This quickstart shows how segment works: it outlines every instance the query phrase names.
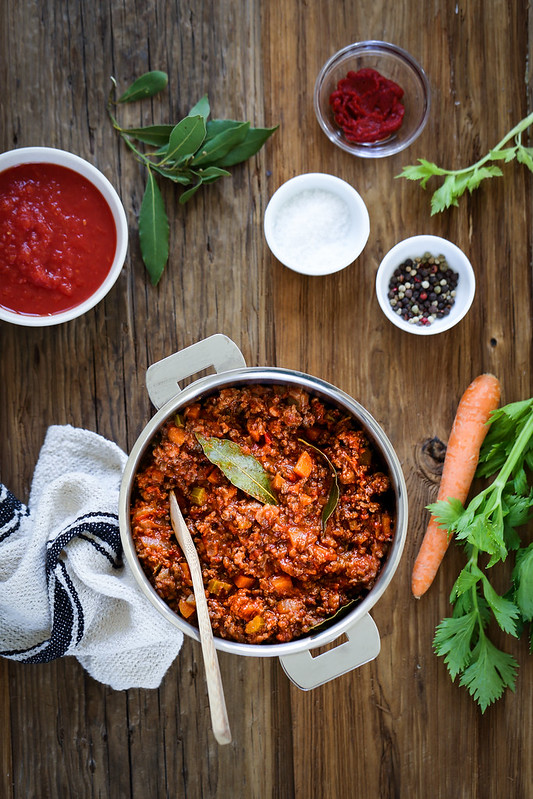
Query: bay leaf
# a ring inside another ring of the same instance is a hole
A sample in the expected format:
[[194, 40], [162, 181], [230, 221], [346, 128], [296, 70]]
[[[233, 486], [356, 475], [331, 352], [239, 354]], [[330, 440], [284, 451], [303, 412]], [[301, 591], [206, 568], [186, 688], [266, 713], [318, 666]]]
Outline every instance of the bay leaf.
[[251, 455], [244, 453], [239, 445], [230, 440], [213, 437], [207, 438], [199, 434], [195, 434], [207, 458], [214, 464], [218, 466], [231, 483], [264, 504], [278, 505], [277, 498], [271, 486], [269, 476], [259, 461]]
[[192, 156], [201, 146], [206, 136], [206, 127], [204, 118], [200, 115], [184, 117], [173, 129], [169, 138], [169, 144], [167, 153], [161, 164]]
[[216, 166], [209, 166], [204, 169], [200, 168], [197, 174], [200, 176], [203, 183], [211, 183], [222, 177], [232, 175], [229, 171]]
[[151, 71], [142, 75], [131, 84], [117, 101], [120, 103], [132, 102], [153, 96], [166, 87], [168, 83], [168, 76], [165, 72], [159, 71]]
[[151, 279], [151, 283], [155, 286], [159, 282], [168, 258], [169, 226], [163, 199], [152, 172], [149, 167], [147, 182], [141, 205], [139, 216], [139, 237], [142, 257]]
[[303, 444], [307, 446], [316, 452], [325, 460], [329, 467], [332, 477], [332, 481], [328, 497], [322, 511], [322, 525], [324, 530], [328, 520], [337, 506], [340, 494], [336, 469], [325, 453], [314, 445], [303, 439], [297, 439]]
[[184, 204], [191, 199], [201, 186], [203, 181], [200, 179], [196, 184], [189, 189], [185, 190], [179, 197], [179, 203]]
[[238, 127], [242, 124], [242, 121], [227, 119], [216, 119], [208, 121], [206, 126], [207, 130], [207, 134], [206, 141], [212, 139], [219, 134], [225, 131]]
[[342, 606], [333, 614], [309, 629], [306, 634], [316, 634], [331, 626], [336, 621], [345, 616], [348, 612], [356, 603], [359, 599], [353, 599]]
[[146, 127], [121, 129], [121, 132], [137, 140], [155, 147], [162, 147], [168, 143], [170, 135], [174, 127], [173, 125], [151, 125]]
[[159, 174], [163, 177], [167, 178], [175, 183], [182, 185], [188, 185], [194, 182], [197, 178], [196, 174], [190, 170], [184, 169], [180, 169], [178, 170], [170, 168], [166, 168], [157, 164], [152, 163], [150, 167], [151, 169]]
[[203, 117], [206, 121], [209, 116], [210, 112], [210, 106], [207, 94], [206, 94], [197, 102], [189, 112], [188, 116], [194, 116], [199, 115]]
[[230, 167], [242, 162], [258, 152], [266, 141], [275, 131], [278, 126], [270, 128], [250, 128], [248, 131], [244, 140], [216, 162], [216, 165], [222, 167]]
[[197, 154], [191, 163], [191, 166], [209, 165], [213, 164], [227, 154], [232, 148], [241, 143], [244, 139], [250, 126], [250, 122], [242, 122], [240, 125], [226, 129], [219, 133], [208, 141], [205, 141]]

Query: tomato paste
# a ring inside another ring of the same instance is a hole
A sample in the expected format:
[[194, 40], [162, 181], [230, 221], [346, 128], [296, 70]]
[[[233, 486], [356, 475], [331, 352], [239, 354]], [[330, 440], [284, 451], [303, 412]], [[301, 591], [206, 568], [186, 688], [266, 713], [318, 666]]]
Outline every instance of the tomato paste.
[[393, 81], [386, 78], [374, 69], [365, 68], [355, 72], [349, 71], [346, 77], [339, 81], [336, 90], [330, 96], [330, 103], [336, 124], [341, 128], [347, 141], [355, 143], [374, 143], [386, 139], [401, 127], [406, 107], [401, 102], [404, 93], [403, 89]]
[[20, 314], [33, 315], [50, 315], [62, 312], [78, 305], [90, 297], [104, 281], [113, 263], [117, 239], [116, 229], [112, 213], [102, 194], [91, 182], [72, 170], [58, 165], [46, 163], [29, 163], [10, 168], [0, 174], [0, 306]]

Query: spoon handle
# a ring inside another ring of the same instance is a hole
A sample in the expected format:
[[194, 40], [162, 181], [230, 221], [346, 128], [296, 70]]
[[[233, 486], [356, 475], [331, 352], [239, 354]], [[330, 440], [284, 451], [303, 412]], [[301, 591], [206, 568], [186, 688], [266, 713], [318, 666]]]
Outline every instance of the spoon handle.
[[174, 492], [170, 491], [170, 512], [173, 529], [187, 561], [191, 574], [195, 599], [200, 637], [205, 668], [213, 731], [215, 738], [219, 744], [226, 744], [231, 742], [231, 736], [218, 660], [214, 643], [200, 564], [196, 548], [178, 505]]

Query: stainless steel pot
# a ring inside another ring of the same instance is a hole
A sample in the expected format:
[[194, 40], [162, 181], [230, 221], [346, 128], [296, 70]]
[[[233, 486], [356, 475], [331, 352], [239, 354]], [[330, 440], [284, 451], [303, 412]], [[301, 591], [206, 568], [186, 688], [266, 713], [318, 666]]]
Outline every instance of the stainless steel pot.
[[[396, 500], [396, 521], [394, 538], [385, 563], [371, 591], [343, 617], [321, 631], [287, 643], [250, 645], [215, 637], [215, 646], [219, 650], [238, 655], [266, 657], [279, 657], [282, 667], [293, 682], [303, 690], [309, 690], [352, 670], [376, 658], [380, 650], [380, 636], [369, 611], [387, 588], [399, 563], [406, 537], [408, 508], [406, 487], [400, 464], [390, 442], [372, 416], [357, 402], [339, 389], [324, 381], [296, 371], [279, 368], [247, 368], [240, 350], [227, 336], [216, 334], [160, 361], [148, 368], [146, 380], [149, 397], [159, 410], [144, 429], [134, 446], [126, 464], [121, 487], [119, 503], [120, 530], [125, 556], [141, 590], [163, 616], [183, 632], [196, 640], [200, 640], [198, 630], [173, 611], [153, 589], [139, 563], [131, 534], [129, 512], [134, 478], [142, 458], [154, 435], [167, 418], [186, 406], [224, 387], [251, 384], [294, 384], [349, 412], [358, 422], [380, 454], [388, 468]], [[214, 367], [216, 373], [199, 379], [182, 390], [178, 382], [210, 367]], [[347, 640], [336, 647], [313, 657], [311, 651], [337, 640], [343, 634]]]

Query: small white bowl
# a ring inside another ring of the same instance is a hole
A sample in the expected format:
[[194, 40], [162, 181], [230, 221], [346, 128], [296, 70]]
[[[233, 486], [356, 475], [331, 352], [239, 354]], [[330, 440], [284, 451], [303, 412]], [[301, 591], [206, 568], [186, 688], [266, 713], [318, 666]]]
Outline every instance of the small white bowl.
[[67, 168], [79, 174], [92, 183], [99, 191], [107, 203], [112, 213], [116, 229], [116, 244], [114, 258], [109, 272], [103, 282], [90, 297], [81, 303], [67, 310], [45, 315], [29, 315], [19, 313], [0, 307], [0, 319], [21, 326], [39, 327], [57, 325], [79, 317], [97, 304], [110, 290], [115, 283], [124, 265], [128, 244], [128, 227], [125, 212], [119, 196], [110, 182], [100, 171], [87, 161], [72, 153], [55, 148], [43, 147], [28, 147], [11, 150], [0, 154], [0, 172], [22, 164], [35, 163], [44, 163], [53, 164]]
[[370, 230], [369, 216], [365, 203], [359, 194], [350, 184], [335, 176], [323, 173], [308, 173], [293, 177], [276, 190], [267, 206], [264, 217], [264, 232], [269, 248], [278, 260], [293, 271], [308, 275], [319, 276], [333, 273], [345, 268], [359, 256], [367, 242]]
[[[417, 335], [434, 335], [448, 330], [457, 324], [467, 313], [473, 301], [475, 293], [475, 275], [470, 262], [464, 253], [454, 244], [446, 239], [432, 235], [421, 235], [408, 238], [395, 245], [384, 257], [379, 267], [376, 277], [376, 295], [382, 311], [392, 323], [404, 331]], [[427, 252], [434, 256], [444, 255], [449, 267], [459, 276], [454, 303], [448, 315], [434, 320], [431, 324], [421, 325], [410, 323], [397, 314], [391, 304], [388, 296], [390, 281], [394, 272], [405, 260], [423, 256]]]

